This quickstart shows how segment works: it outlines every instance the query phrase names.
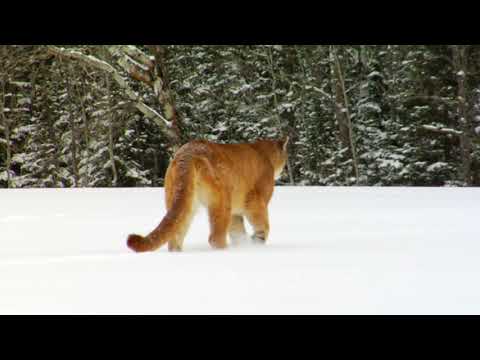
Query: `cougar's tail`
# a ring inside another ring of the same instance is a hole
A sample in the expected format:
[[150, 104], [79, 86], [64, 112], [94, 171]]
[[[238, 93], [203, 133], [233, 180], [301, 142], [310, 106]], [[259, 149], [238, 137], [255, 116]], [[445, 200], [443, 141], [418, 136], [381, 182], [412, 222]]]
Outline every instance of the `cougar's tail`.
[[165, 191], [167, 207], [167, 213], [159, 224], [148, 236], [144, 237], [137, 235], [129, 235], [127, 242], [128, 247], [137, 252], [141, 252], [154, 251], [169, 241], [172, 245], [171, 250], [180, 250], [185, 236], [193, 216], [193, 205], [195, 193], [195, 174], [194, 159], [185, 156], [185, 158], [175, 159], [169, 167], [165, 177]]

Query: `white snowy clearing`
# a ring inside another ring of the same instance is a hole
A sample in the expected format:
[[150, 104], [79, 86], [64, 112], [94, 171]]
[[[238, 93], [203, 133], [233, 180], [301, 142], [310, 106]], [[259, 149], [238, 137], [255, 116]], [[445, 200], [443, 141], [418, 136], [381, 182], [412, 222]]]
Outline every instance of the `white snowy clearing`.
[[389, 188], [277, 187], [270, 207], [271, 233], [267, 246], [246, 244], [223, 251], [209, 249], [206, 211], [199, 212], [187, 236], [183, 253], [170, 253], [164, 248], [155, 253], [134, 254], [124, 245], [131, 232], [145, 234], [158, 224], [164, 214], [163, 189], [27, 189], [0, 190], [0, 314], [33, 314], [480, 314], [480, 239], [479, 234], [480, 188]]

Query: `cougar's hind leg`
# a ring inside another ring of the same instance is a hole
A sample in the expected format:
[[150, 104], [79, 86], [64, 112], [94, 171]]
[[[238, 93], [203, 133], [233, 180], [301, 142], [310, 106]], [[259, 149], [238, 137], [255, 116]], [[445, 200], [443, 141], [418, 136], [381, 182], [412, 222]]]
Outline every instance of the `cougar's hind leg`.
[[[192, 178], [193, 188], [184, 195], [185, 196], [191, 198], [186, 202], [190, 205], [187, 205], [183, 212], [177, 215], [179, 217], [177, 220], [179, 224], [176, 232], [171, 235], [172, 237], [168, 239], [168, 250], [171, 252], [181, 252], [183, 249], [184, 240], [194, 216], [197, 208], [195, 190], [195, 182]], [[165, 204], [168, 216], [171, 209], [175, 201], [179, 201], [175, 194], [175, 187], [179, 185], [175, 180], [179, 173], [181, 174], [185, 169], [180, 168], [178, 163], [175, 159], [169, 168], [165, 177]]]
[[180, 242], [178, 239], [170, 239], [168, 242], [168, 251], [171, 252], [181, 252], [183, 249], [183, 238]]
[[242, 240], [246, 239], [247, 236], [244, 223], [244, 219], [242, 215], [232, 215], [230, 225], [228, 232], [229, 232], [230, 239], [233, 245], [237, 245], [242, 242]]
[[168, 246], [169, 251], [174, 252], [181, 252], [183, 249], [184, 241], [198, 208], [198, 202], [195, 196], [192, 203], [192, 209], [188, 213], [184, 214], [186, 226], [179, 228], [179, 230], [174, 239], [169, 239]]
[[208, 206], [208, 211], [210, 226], [210, 230], [209, 243], [213, 248], [222, 249], [227, 246], [227, 235], [231, 219], [231, 208], [226, 192], [221, 191], [210, 202]]

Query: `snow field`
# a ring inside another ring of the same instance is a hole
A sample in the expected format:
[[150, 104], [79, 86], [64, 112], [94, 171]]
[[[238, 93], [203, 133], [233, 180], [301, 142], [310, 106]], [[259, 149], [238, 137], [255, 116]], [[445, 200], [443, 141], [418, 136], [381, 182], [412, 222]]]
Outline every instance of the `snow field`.
[[480, 314], [480, 273], [478, 223], [480, 211], [480, 190], [475, 188], [385, 188], [277, 187], [270, 207], [271, 233], [267, 246], [246, 243], [224, 251], [212, 250], [208, 244], [208, 224], [205, 210], [198, 213], [187, 236], [183, 253], [168, 253], [165, 248], [151, 254], [133, 254], [124, 244], [129, 233], [145, 234], [158, 224], [165, 212], [162, 188], [106, 189], [27, 189], [0, 190], [0, 313], [41, 314]]

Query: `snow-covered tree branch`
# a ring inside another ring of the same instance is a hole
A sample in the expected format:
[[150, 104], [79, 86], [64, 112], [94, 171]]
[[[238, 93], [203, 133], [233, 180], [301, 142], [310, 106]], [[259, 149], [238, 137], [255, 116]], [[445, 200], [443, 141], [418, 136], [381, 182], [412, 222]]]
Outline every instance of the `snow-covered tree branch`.
[[441, 127], [437, 127], [430, 125], [424, 125], [420, 127], [422, 129], [430, 132], [443, 134], [457, 136], [461, 136], [463, 133], [464, 132], [453, 129]]
[[[136, 108], [149, 118], [155, 121], [172, 141], [177, 142], [178, 140], [176, 135], [172, 128], [172, 123], [170, 122], [154, 109], [146, 104], [144, 102], [131, 88], [128, 83], [112, 65], [91, 55], [84, 54], [79, 51], [56, 47], [57, 46], [47, 46], [49, 53], [66, 58], [80, 61], [95, 68], [109, 73], [119, 86], [124, 90], [126, 95], [132, 102]], [[126, 71], [136, 73], [134, 65], [129, 65], [124, 61], [120, 61]]]

